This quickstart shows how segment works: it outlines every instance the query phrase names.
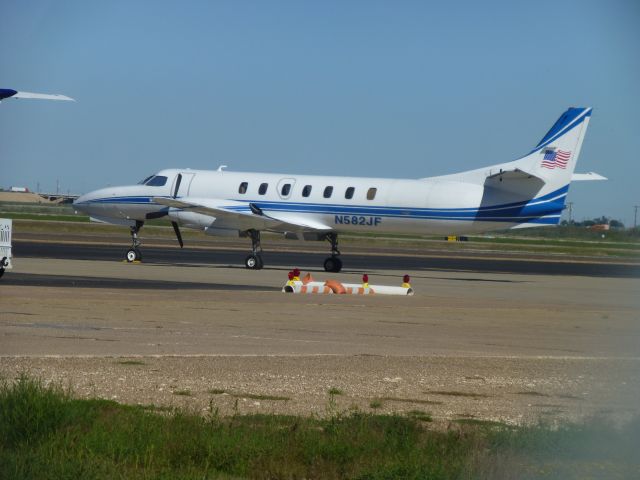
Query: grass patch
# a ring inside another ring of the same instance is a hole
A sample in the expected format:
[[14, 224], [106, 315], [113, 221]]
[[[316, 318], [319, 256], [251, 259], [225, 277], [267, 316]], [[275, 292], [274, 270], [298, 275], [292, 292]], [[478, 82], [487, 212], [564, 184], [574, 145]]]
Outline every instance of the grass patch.
[[472, 393], [468, 392], [452, 391], [426, 391], [423, 393], [429, 394], [460, 397], [481, 398], [486, 398], [490, 396], [486, 394]]
[[214, 395], [221, 395], [227, 393], [226, 390], [222, 389], [211, 389], [207, 390], [207, 393]]
[[406, 417], [407, 416], [414, 419], [425, 422], [432, 422], [433, 420], [432, 416], [430, 413], [422, 411], [423, 410], [411, 410], [407, 412], [406, 413]]
[[444, 403], [440, 401], [418, 399], [397, 397], [387, 396], [380, 399], [384, 401], [389, 401], [420, 404], [431, 405], [439, 405]]
[[174, 395], [183, 396], [193, 396], [192, 392], [190, 390], [186, 389], [184, 390], [176, 390], [172, 392]]
[[379, 399], [375, 399], [371, 401], [369, 405], [371, 409], [378, 409], [382, 407], [383, 405], [382, 401]]
[[143, 361], [137, 360], [120, 360], [115, 363], [122, 365], [143, 365], [147, 364]]
[[514, 428], [502, 422], [472, 418], [459, 418], [452, 421], [456, 423], [462, 425], [472, 425], [486, 427], [510, 428]]
[[145, 411], [156, 412], [171, 412], [175, 410], [175, 407], [164, 406], [160, 406], [151, 404], [147, 404], [143, 405], [137, 405], [136, 407], [140, 409]]
[[61, 222], [71, 222], [88, 223], [90, 220], [89, 216], [77, 215], [54, 215], [38, 213], [29, 213], [7, 212], [0, 212], [4, 217], [16, 220], [31, 220], [38, 221], [43, 220]]
[[[327, 418], [268, 415], [238, 415], [222, 418], [213, 408], [205, 415], [193, 415], [177, 409], [159, 414], [145, 406], [135, 407], [104, 400], [77, 400], [67, 391], [23, 376], [11, 383], [0, 382], [0, 475], [3, 479], [76, 478], [108, 479], [115, 478], [240, 478], [407, 479], [544, 478], [635, 478], [640, 467], [636, 449], [640, 439], [640, 418], [618, 430], [605, 420], [556, 426], [508, 427], [497, 422], [460, 421], [444, 431], [429, 429], [426, 423], [410, 416], [365, 414], [360, 412], [337, 414]], [[417, 410], [413, 417], [429, 414]]]
[[285, 401], [291, 400], [289, 397], [272, 395], [261, 394], [239, 393], [232, 393], [231, 395], [237, 398], [243, 398], [257, 400]]
[[213, 395], [218, 395], [227, 394], [233, 397], [238, 398], [242, 398], [255, 400], [278, 401], [286, 401], [290, 400], [290, 397], [273, 395], [263, 394], [242, 393], [232, 392], [228, 392], [224, 389], [211, 389], [206, 392]]
[[332, 387], [328, 390], [328, 394], [333, 396], [338, 395], [343, 395], [344, 392], [340, 389], [338, 388]]

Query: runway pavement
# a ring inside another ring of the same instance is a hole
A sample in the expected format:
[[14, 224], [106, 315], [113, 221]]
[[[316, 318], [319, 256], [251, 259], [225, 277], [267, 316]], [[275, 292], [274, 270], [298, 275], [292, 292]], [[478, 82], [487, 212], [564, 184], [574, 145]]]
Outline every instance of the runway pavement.
[[[630, 278], [640, 278], [640, 265], [631, 263], [590, 260], [575, 261], [571, 259], [555, 258], [547, 260], [520, 258], [504, 258], [497, 254], [464, 254], [460, 256], [416, 253], [414, 248], [411, 254], [397, 254], [393, 251], [362, 254], [366, 247], [353, 247], [353, 251], [343, 250], [344, 270], [354, 272], [375, 270], [432, 271], [445, 271], [530, 274]], [[111, 244], [61, 243], [30, 241], [14, 241], [14, 257], [113, 261], [124, 258], [125, 247]], [[209, 264], [229, 266], [242, 266], [248, 252], [237, 248], [220, 247], [206, 249], [145, 246], [142, 251], [144, 263], [181, 265], [188, 264]], [[274, 251], [266, 250], [263, 255], [266, 268], [287, 269], [295, 267], [320, 271], [327, 254], [318, 252]]]
[[[640, 284], [636, 266], [618, 263], [527, 261], [478, 254], [461, 257], [429, 255], [399, 256], [387, 251], [368, 255], [343, 252], [346, 268], [339, 274], [327, 274], [319, 267], [326, 254], [316, 252], [267, 251], [268, 269], [250, 272], [241, 265], [246, 251], [224, 247], [179, 249], [171, 247], [146, 246], [142, 265], [122, 262], [123, 246], [113, 245], [17, 241], [14, 268], [0, 280], [0, 377], [13, 378], [23, 372], [72, 386], [80, 396], [111, 398], [127, 403], [146, 403], [202, 409], [214, 402], [222, 414], [267, 412], [322, 415], [328, 404], [327, 390], [334, 387], [344, 392], [335, 402], [338, 409], [359, 408], [368, 412], [372, 400], [385, 398], [379, 411], [394, 412], [425, 408], [440, 422], [460, 418], [499, 420], [515, 423], [577, 418], [604, 413], [621, 419], [640, 414], [637, 399], [640, 394]], [[363, 271], [369, 273], [371, 283], [398, 285], [403, 272], [411, 274], [415, 297], [374, 297], [295, 295], [279, 293], [291, 266], [311, 271], [316, 278], [358, 282]], [[289, 400], [252, 400], [252, 395], [273, 396]]]

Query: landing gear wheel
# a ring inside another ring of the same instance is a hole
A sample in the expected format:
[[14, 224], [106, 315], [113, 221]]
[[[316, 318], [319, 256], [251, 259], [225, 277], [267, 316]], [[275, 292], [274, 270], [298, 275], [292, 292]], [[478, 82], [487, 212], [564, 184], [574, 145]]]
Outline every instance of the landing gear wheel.
[[135, 261], [141, 261], [142, 258], [141, 253], [139, 249], [132, 249], [134, 248], [130, 249], [126, 252], [126, 258], [127, 262], [131, 263]]
[[142, 256], [139, 247], [141, 244], [138, 238], [138, 233], [144, 224], [144, 222], [140, 221], [136, 221], [134, 226], [130, 227], [132, 241], [132, 245], [126, 253], [125, 258], [127, 262], [132, 263], [136, 261], [142, 261]]
[[245, 264], [246, 268], [258, 270], [263, 268], [264, 264], [261, 256], [252, 254], [248, 256], [247, 256], [245, 260]]
[[328, 272], [332, 272], [336, 273], [341, 271], [342, 267], [342, 262], [339, 258], [335, 257], [330, 257], [325, 260], [324, 265], [324, 269]]

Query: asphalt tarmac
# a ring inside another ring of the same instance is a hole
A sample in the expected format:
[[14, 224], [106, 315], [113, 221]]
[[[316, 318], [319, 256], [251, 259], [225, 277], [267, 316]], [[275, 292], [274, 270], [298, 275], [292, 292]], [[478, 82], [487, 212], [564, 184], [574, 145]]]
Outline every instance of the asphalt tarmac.
[[[496, 258], [495, 252], [492, 256], [484, 255], [468, 255], [460, 256], [425, 254], [406, 255], [387, 253], [357, 253], [342, 249], [343, 272], [361, 272], [375, 270], [436, 271], [498, 273], [626, 278], [640, 278], [640, 265], [622, 262], [576, 261], [559, 259], [547, 260], [515, 258]], [[119, 245], [71, 243], [56, 243], [13, 240], [13, 253], [15, 258], [52, 258], [56, 259], [113, 261], [124, 258], [125, 248]], [[156, 246], [143, 246], [143, 261], [148, 264], [169, 265], [211, 264], [242, 268], [248, 251], [222, 247], [207, 249], [181, 248]], [[322, 271], [323, 260], [329, 255], [320, 252], [272, 251], [266, 250], [263, 254], [266, 269], [288, 269], [296, 267], [309, 271]]]

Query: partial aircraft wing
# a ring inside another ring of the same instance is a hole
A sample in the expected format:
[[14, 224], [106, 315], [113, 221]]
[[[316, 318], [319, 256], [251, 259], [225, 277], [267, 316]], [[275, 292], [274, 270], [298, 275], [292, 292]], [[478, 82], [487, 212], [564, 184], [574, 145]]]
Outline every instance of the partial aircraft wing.
[[202, 214], [223, 220], [226, 225], [230, 224], [239, 230], [244, 231], [252, 229], [259, 230], [268, 230], [296, 232], [324, 230], [330, 230], [330, 227], [293, 214], [284, 214], [280, 212], [272, 214], [264, 211], [254, 204], [243, 202], [205, 198], [196, 198], [186, 197], [180, 198], [152, 197], [155, 203], [171, 207]]
[[76, 101], [72, 98], [64, 95], [58, 94], [47, 94], [37, 93], [18, 91], [11, 89], [0, 89], [0, 101], [9, 98], [36, 99], [53, 100], [72, 101]]

